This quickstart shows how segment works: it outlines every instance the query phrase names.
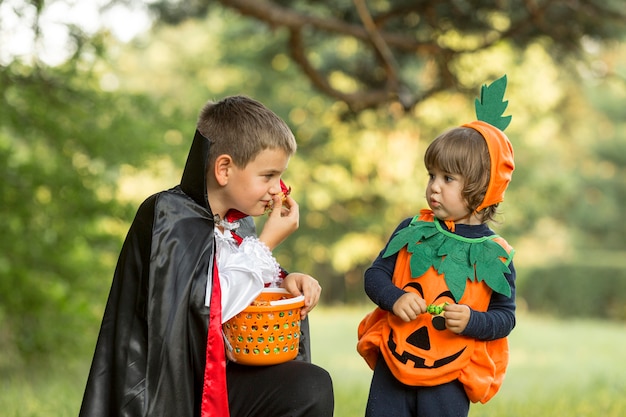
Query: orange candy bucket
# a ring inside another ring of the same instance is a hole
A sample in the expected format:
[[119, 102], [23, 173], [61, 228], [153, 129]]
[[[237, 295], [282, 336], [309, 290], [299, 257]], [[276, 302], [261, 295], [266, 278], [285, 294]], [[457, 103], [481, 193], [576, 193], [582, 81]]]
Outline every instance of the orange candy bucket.
[[304, 296], [295, 297], [282, 288], [266, 288], [252, 304], [223, 324], [223, 329], [227, 347], [231, 355], [237, 363], [247, 365], [273, 365], [294, 359], [298, 355], [300, 338], [300, 310], [304, 305]]

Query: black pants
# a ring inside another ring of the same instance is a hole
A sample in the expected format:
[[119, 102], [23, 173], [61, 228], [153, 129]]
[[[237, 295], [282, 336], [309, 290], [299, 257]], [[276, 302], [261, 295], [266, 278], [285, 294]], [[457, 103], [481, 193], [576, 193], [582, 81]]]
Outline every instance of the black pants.
[[429, 387], [419, 387], [404, 385], [393, 376], [383, 358], [379, 357], [373, 375], [366, 411], [366, 417], [466, 417], [469, 412], [469, 400], [461, 383], [457, 380], [445, 384]]
[[253, 366], [239, 365], [232, 362], [227, 365], [226, 371], [230, 411], [231, 417], [333, 417], [334, 401], [332, 381], [327, 371], [311, 363], [297, 360], [293, 360], [285, 363], [271, 366]]

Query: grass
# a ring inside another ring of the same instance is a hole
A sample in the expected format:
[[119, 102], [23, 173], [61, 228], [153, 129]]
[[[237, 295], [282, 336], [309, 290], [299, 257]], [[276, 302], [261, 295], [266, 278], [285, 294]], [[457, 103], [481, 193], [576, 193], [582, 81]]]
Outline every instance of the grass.
[[[511, 359], [506, 379], [500, 392], [489, 403], [472, 405], [469, 417], [526, 417], [530, 415], [563, 415], [581, 417], [620, 417], [626, 415], [626, 360], [623, 350], [626, 345], [626, 324], [587, 320], [566, 321], [520, 313], [518, 317], [518, 325], [510, 337]], [[319, 307], [311, 314], [313, 361], [327, 369], [333, 377], [335, 392], [335, 417], [363, 417], [372, 372], [356, 352], [356, 329], [361, 318], [371, 309], [368, 307]], [[51, 365], [34, 372], [18, 367], [12, 372], [3, 371], [0, 375], [0, 415], [8, 417], [76, 417], [78, 411], [91, 357], [84, 357]]]

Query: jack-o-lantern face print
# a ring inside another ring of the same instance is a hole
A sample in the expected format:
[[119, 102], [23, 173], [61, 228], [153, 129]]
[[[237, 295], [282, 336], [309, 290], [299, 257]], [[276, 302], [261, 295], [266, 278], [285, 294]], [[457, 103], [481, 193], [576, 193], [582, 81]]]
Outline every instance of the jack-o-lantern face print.
[[[395, 316], [389, 320], [395, 320], [390, 331], [387, 342], [389, 350], [395, 359], [407, 367], [428, 369], [433, 368], [440, 368], [457, 361], [463, 361], [471, 355], [472, 347], [468, 349], [471, 339], [457, 335], [447, 329], [445, 325], [445, 320], [443, 316], [425, 313], [420, 315], [414, 320], [407, 324]], [[429, 304], [455, 303], [452, 294], [448, 289], [442, 276], [434, 273], [425, 275], [405, 285], [404, 290], [417, 293]], [[454, 363], [454, 367], [459, 365]]]

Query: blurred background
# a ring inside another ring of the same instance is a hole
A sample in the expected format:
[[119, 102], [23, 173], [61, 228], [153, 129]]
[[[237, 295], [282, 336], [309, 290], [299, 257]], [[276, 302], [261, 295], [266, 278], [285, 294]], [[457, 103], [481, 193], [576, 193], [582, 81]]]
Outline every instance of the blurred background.
[[[626, 13], [623, 0], [427, 0], [275, 0], [0, 0], [0, 379], [0, 407], [13, 416], [76, 416], [119, 249], [138, 205], [151, 194], [178, 184], [202, 104], [233, 94], [246, 94], [263, 102], [290, 125], [300, 146], [284, 176], [301, 208], [301, 228], [275, 252], [283, 267], [315, 275], [324, 288], [319, 311], [319, 336], [337, 333], [332, 344], [318, 340], [321, 362], [339, 375], [352, 360], [360, 366], [351, 380], [335, 379], [339, 417], [361, 414], [370, 372], [355, 351], [357, 321], [373, 306], [362, 289], [363, 274], [400, 221], [426, 207], [424, 192], [427, 176], [422, 161], [424, 149], [442, 131], [475, 119], [474, 101], [483, 86], [507, 74], [506, 114], [514, 117], [506, 132], [515, 149], [516, 169], [494, 229], [516, 248], [520, 324], [511, 337], [524, 356], [513, 356], [512, 373], [533, 364], [552, 363], [563, 378], [516, 379], [522, 405], [543, 389], [540, 381], [553, 387], [580, 378], [567, 372], [582, 368], [589, 379], [567, 398], [584, 398], [595, 385], [591, 400], [570, 413], [559, 414], [559, 402], [546, 400], [546, 409], [521, 408], [520, 414], [622, 416], [626, 411], [623, 345], [626, 341], [626, 223], [623, 218], [626, 190]], [[510, 406], [498, 415], [517, 415]], [[341, 399], [355, 399], [359, 403], [349, 407]]]

